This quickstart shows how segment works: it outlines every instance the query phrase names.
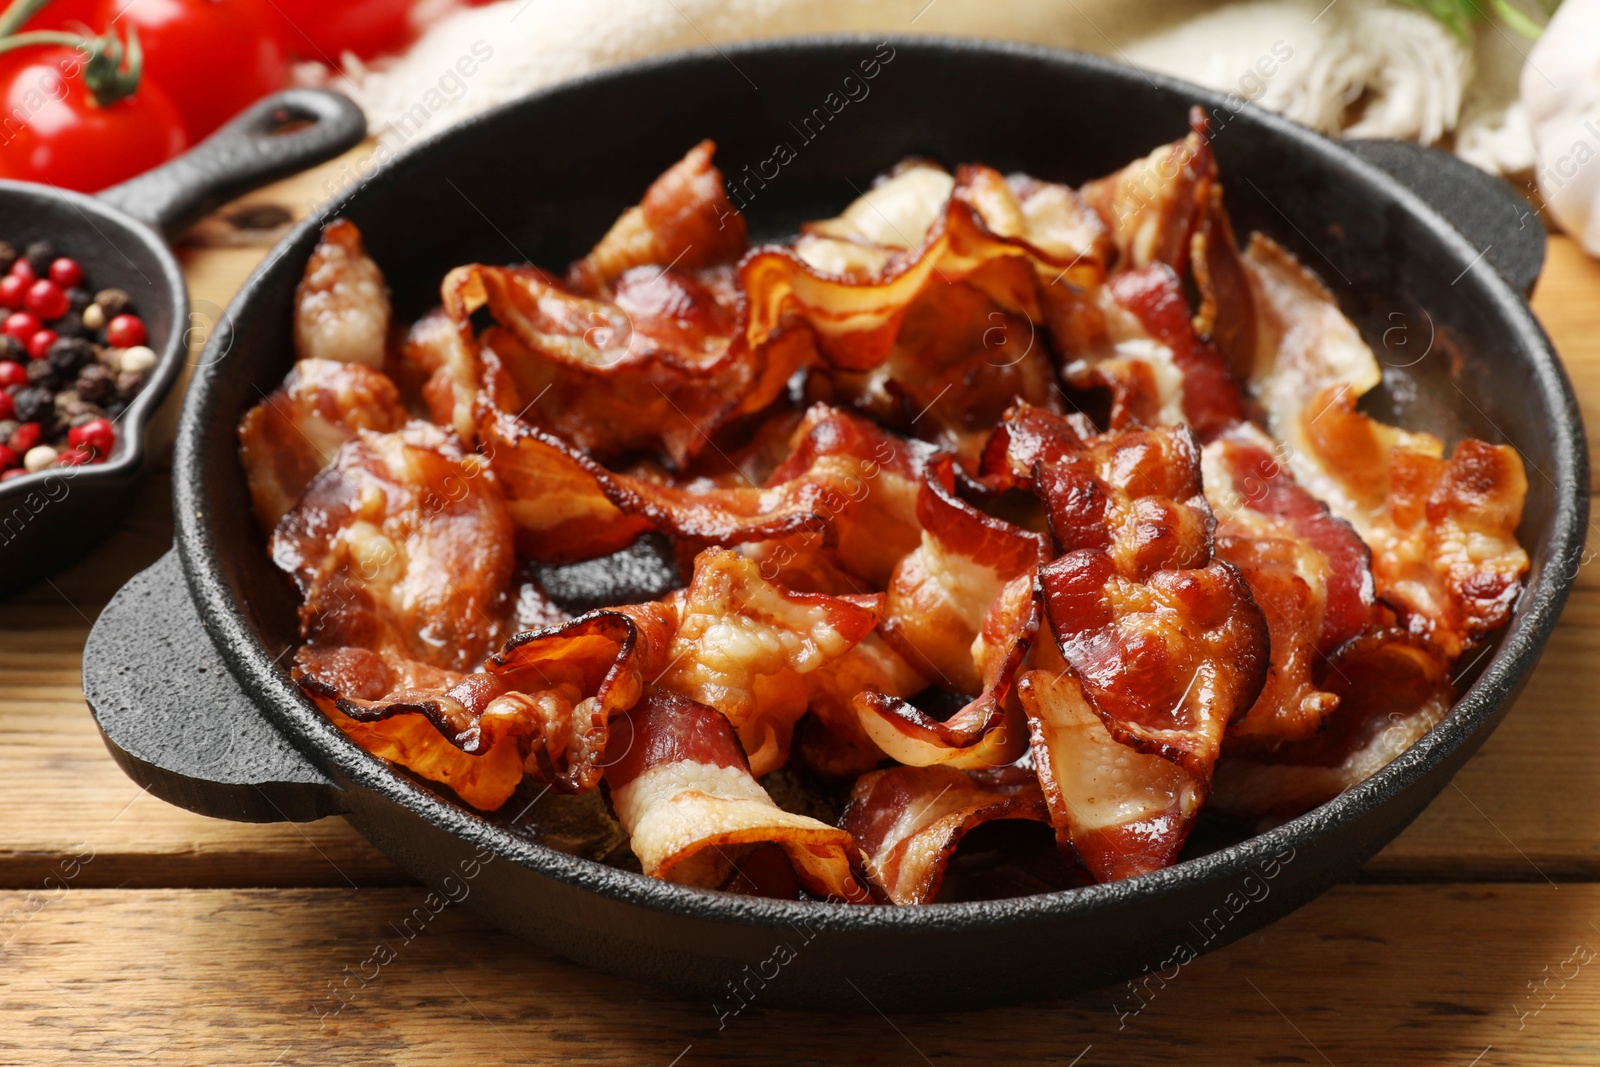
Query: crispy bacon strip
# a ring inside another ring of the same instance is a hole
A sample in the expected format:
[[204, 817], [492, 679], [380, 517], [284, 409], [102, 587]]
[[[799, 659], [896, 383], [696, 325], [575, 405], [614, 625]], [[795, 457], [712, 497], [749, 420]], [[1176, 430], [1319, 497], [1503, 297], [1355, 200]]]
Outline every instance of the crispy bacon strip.
[[890, 698], [908, 698], [922, 691], [929, 684], [874, 630], [843, 655], [832, 659], [805, 677], [810, 715], [801, 720], [795, 743], [801, 759], [808, 768], [827, 777], [848, 778], [870, 770], [881, 762], [885, 755], [862, 725], [854, 706], [855, 696], [869, 689]]
[[321, 241], [313, 251], [295, 295], [294, 340], [297, 359], [323, 359], [364, 364], [375, 369], [383, 367], [391, 307], [381, 271], [366, 253], [358, 228], [346, 219], [337, 219], [324, 227]]
[[1352, 528], [1297, 485], [1279, 458], [1280, 448], [1255, 427], [1243, 423], [1203, 450], [1206, 496], [1218, 518], [1216, 554], [1239, 569], [1266, 618], [1270, 632], [1271, 662], [1264, 689], [1246, 716], [1230, 727], [1230, 736], [1294, 742], [1313, 735], [1337, 706], [1337, 697], [1316, 684], [1332, 654], [1376, 622], [1376, 611], [1369, 551]]
[[245, 469], [256, 517], [263, 531], [270, 533], [300, 498], [318, 472], [331, 461], [338, 449], [360, 429], [386, 433], [400, 429], [408, 419], [393, 383], [381, 373], [359, 364], [320, 359], [298, 361], [279, 388], [247, 413], [238, 427], [240, 460]]
[[[1001, 258], [1019, 258], [1032, 265], [1046, 284], [1058, 281], [1088, 285], [1098, 281], [1103, 267], [1095, 258], [1097, 231], [1081, 217], [1066, 219], [1070, 196], [1048, 196], [1028, 187], [1021, 198], [996, 171], [982, 167], [963, 167], [958, 173], [948, 200], [925, 234], [901, 234], [904, 248], [886, 257], [822, 258], [815, 247], [762, 246], [754, 250], [740, 265], [740, 283], [749, 297], [748, 345], [756, 349], [794, 320], [805, 322], [816, 335], [818, 350], [831, 365], [845, 371], [868, 371], [888, 358], [907, 311], [933, 278], [952, 283], [972, 278], [984, 265]], [[987, 286], [991, 298], [1022, 301], [1005, 309], [1037, 321], [1041, 315], [1034, 286], [1021, 293]], [[826, 251], [838, 254], [841, 242], [833, 238]], [[1030, 213], [1024, 202], [1043, 196]]]
[[1208, 117], [1198, 105], [1190, 111], [1191, 133], [1184, 139], [1158, 148], [1113, 174], [1083, 186], [1082, 197], [1097, 212], [1110, 233], [1117, 252], [1116, 270], [1138, 269], [1162, 262], [1181, 274], [1187, 262], [1192, 236], [1200, 222], [1216, 173], [1216, 162], [1210, 147]]
[[865, 774], [857, 781], [839, 825], [849, 832], [866, 858], [866, 870], [874, 885], [894, 904], [927, 904], [937, 897], [949, 861], [965, 834], [983, 823], [1003, 819], [1049, 820], [1044, 801], [1033, 775], [1017, 774], [982, 781], [945, 765], [924, 767], [894, 767]]
[[297, 651], [298, 681], [336, 724], [368, 751], [451, 788], [476, 807], [491, 811], [503, 804], [526, 773], [567, 793], [592, 789], [600, 780], [612, 717], [633, 706], [664, 667], [677, 619], [669, 605], [648, 604], [597, 611], [543, 630], [517, 635], [477, 673], [464, 674], [417, 663], [390, 651], [308, 645]]
[[575, 295], [538, 269], [469, 265], [452, 270], [443, 284], [444, 307], [467, 343], [472, 336], [471, 314], [486, 305], [500, 328], [480, 340], [499, 357], [484, 373], [502, 375], [493, 394], [499, 407], [548, 428], [604, 462], [636, 450], [657, 449], [679, 470], [707, 444], [709, 434], [730, 419], [768, 406], [812, 350], [804, 331], [775, 331], [756, 345], [747, 345], [732, 294], [720, 295], [696, 278], [675, 268], [635, 267], [616, 281], [611, 299]]
[[786, 854], [802, 887], [811, 894], [838, 901], [869, 904], [871, 897], [852, 872], [859, 855], [848, 832], [779, 808], [754, 778], [729, 721], [716, 710], [659, 690], [617, 720], [606, 758], [605, 784], [612, 806], [646, 875], [681, 884], [720, 888], [739, 876], [738, 865], [760, 846], [777, 844]]
[[1374, 357], [1326, 289], [1288, 253], [1257, 234], [1245, 255], [1257, 326], [1252, 388], [1266, 414], [1268, 430], [1286, 445], [1294, 478], [1355, 528], [1373, 551], [1372, 568], [1378, 596], [1397, 610], [1409, 630], [1432, 641], [1450, 658], [1470, 649], [1508, 620], [1529, 559], [1514, 537], [1526, 495], [1526, 475], [1514, 448], [1463, 440], [1447, 459], [1438, 438], [1387, 426], [1355, 410], [1356, 400], [1380, 378]]
[[275, 530], [269, 547], [275, 564], [293, 577], [303, 597], [299, 613], [301, 634], [320, 644], [390, 651], [422, 663], [460, 671], [472, 668], [500, 637], [513, 563], [510, 517], [486, 467], [461, 459], [446, 436], [425, 424], [415, 424], [435, 439], [425, 448], [414, 433], [378, 434], [363, 430], [345, 443]]
[[710, 549], [697, 556], [690, 586], [674, 600], [679, 624], [660, 685], [722, 712], [735, 727], [754, 775], [762, 776], [786, 763], [793, 727], [809, 704], [804, 676], [841, 657], [875, 629], [882, 595], [847, 599], [814, 593], [793, 593], [763, 580], [756, 563], [725, 549]]
[[1034, 762], [1062, 851], [1073, 851], [1098, 881], [1113, 881], [1169, 866], [1175, 861], [1206, 793], [1200, 782], [1170, 760], [1135, 749], [1116, 740], [1084, 695], [1072, 671], [1055, 667], [1026, 672], [1018, 681], [1019, 694], [1030, 724]]
[[504, 485], [522, 553], [541, 560], [572, 560], [605, 555], [631, 542], [642, 530], [657, 529], [692, 542], [727, 545], [820, 533], [837, 563], [868, 582], [881, 583], [897, 560], [915, 544], [916, 528], [911, 509], [922, 451], [866, 421], [818, 405], [796, 431], [797, 447], [763, 487], [689, 489], [615, 473], [558, 439], [500, 413], [489, 414], [479, 428], [492, 466]]
[[639, 266], [674, 264], [688, 270], [736, 261], [747, 248], [746, 223], [727, 198], [722, 175], [712, 162], [716, 143], [704, 139], [652, 183], [637, 206], [627, 209], [586, 257], [570, 266], [568, 282], [576, 292], [599, 296], [623, 272]]
[[1211, 804], [1218, 812], [1235, 816], [1289, 818], [1316, 807], [1370, 777], [1425, 735], [1450, 709], [1455, 695], [1448, 664], [1436, 650], [1402, 631], [1380, 629], [1351, 642], [1336, 657], [1323, 683], [1341, 702], [1323, 732], [1311, 738], [1265, 750], [1246, 742], [1226, 750], [1216, 769]]
[[464, 443], [472, 444], [476, 431], [474, 409], [480, 385], [477, 345], [466, 343], [455, 323], [441, 308], [436, 308], [419, 319], [410, 329], [391, 372], [410, 398], [419, 399], [430, 420], [439, 425], [452, 428]]

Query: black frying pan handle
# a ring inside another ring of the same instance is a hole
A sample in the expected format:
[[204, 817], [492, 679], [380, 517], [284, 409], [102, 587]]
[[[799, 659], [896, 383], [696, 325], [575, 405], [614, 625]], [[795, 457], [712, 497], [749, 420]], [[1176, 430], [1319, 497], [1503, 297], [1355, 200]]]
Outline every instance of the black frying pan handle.
[[1449, 153], [1407, 141], [1351, 139], [1342, 143], [1357, 155], [1401, 182], [1452, 223], [1515, 290], [1529, 295], [1543, 265], [1547, 238], [1540, 217], [1527, 200], [1502, 181]]
[[330, 91], [300, 88], [279, 92], [256, 102], [188, 152], [129, 181], [100, 192], [99, 197], [155, 228], [170, 240], [207, 213], [253, 189], [335, 157], [359, 143], [366, 134], [366, 120], [360, 109], [345, 96]]
[[209, 816], [248, 822], [307, 821], [339, 812], [341, 791], [264, 717], [220, 657], [194, 605], [175, 550], [127, 582], [98, 617], [84, 650], [83, 688], [110, 753], [131, 779], [165, 801]]

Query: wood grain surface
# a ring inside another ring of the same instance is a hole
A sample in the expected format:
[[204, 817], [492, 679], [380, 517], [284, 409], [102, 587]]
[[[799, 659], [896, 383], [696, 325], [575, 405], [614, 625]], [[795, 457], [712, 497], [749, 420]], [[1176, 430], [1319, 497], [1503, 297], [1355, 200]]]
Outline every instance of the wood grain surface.
[[[422, 891], [338, 818], [302, 825], [244, 825], [205, 819], [142, 794], [109, 759], [81, 697], [81, 648], [94, 617], [115, 590], [171, 544], [166, 483], [156, 475], [103, 547], [70, 570], [0, 605], [0, 1064], [259, 1064], [726, 1063], [913, 1064], [947, 1062], [1063, 1064], [1249, 1063], [1498, 1065], [1600, 1063], [1600, 573], [1588, 565], [1540, 666], [1508, 720], [1415, 824], [1346, 885], [1265, 931], [1190, 965], [1163, 987], [1116, 989], [991, 1012], [944, 1016], [812, 1016], [751, 1008], [721, 1030], [710, 1007], [578, 969], [488, 928], [453, 907], [404, 945], [391, 925], [412, 908]], [[179, 249], [196, 305], [195, 341], [289, 221], [325, 195], [339, 161], [243, 199], [194, 228]], [[1564, 358], [1592, 426], [1600, 426], [1600, 265], [1556, 237], [1533, 304]], [[374, 979], [350, 978], [383, 940], [397, 955]]]

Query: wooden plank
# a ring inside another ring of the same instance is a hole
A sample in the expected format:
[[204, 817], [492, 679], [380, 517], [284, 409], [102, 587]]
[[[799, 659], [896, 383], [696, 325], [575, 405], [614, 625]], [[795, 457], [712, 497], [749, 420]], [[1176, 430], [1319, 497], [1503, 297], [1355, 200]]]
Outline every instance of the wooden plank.
[[1586, 255], [1578, 244], [1563, 235], [1553, 235], [1550, 240], [1545, 267], [1532, 297], [1532, 307], [1561, 355], [1573, 383], [1587, 425], [1591, 431], [1589, 446], [1592, 491], [1600, 487], [1600, 404], [1600, 262]]
[[[409, 941], [395, 928], [421, 901], [421, 889], [261, 891], [65, 891], [0, 894], [0, 916], [27, 912], [0, 935], [11, 939], [0, 974], [0, 1062], [36, 1065], [115, 1063], [309, 1065], [519, 1063], [679, 1064], [898, 1064], [998, 1062], [1084, 1067], [1188, 1062], [1304, 1064], [1588, 1065], [1600, 1058], [1593, 1028], [1600, 1002], [1600, 886], [1342, 886], [1270, 929], [1141, 985], [1138, 998], [1126, 987], [981, 1013], [881, 1016], [864, 1003], [858, 1016], [825, 1016], [763, 1010], [758, 1000], [721, 1026], [713, 1007], [552, 960], [450, 906]], [[394, 957], [383, 965], [368, 963], [381, 943]]]

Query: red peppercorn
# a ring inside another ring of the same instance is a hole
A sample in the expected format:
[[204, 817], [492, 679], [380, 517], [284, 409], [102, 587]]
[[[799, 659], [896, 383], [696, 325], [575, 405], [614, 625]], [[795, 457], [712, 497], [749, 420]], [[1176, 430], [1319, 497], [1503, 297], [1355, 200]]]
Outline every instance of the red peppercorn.
[[122, 314], [111, 319], [106, 328], [106, 342], [113, 347], [126, 348], [144, 344], [146, 340], [146, 331], [143, 323], [136, 315]]
[[45, 359], [50, 347], [58, 338], [56, 331], [46, 328], [38, 330], [30, 336], [26, 344], [30, 357], [35, 360]]
[[42, 428], [38, 422], [25, 422], [18, 426], [13, 432], [6, 444], [12, 451], [19, 455], [25, 455], [27, 451], [39, 443], [42, 436]]
[[83, 268], [74, 260], [67, 257], [61, 257], [54, 260], [50, 265], [49, 274], [50, 280], [63, 289], [73, 288], [81, 284], [84, 277]]
[[68, 441], [71, 446], [92, 451], [97, 456], [102, 458], [110, 454], [115, 440], [115, 431], [110, 421], [105, 418], [95, 418], [69, 430]]
[[27, 385], [28, 375], [26, 369], [21, 363], [10, 360], [0, 361], [0, 388], [12, 386]]
[[93, 462], [95, 458], [92, 452], [83, 447], [66, 449], [58, 453], [54, 464], [64, 466], [77, 466]]
[[15, 414], [15, 403], [13, 397], [8, 393], [0, 389], [0, 420], [5, 420], [13, 418]]
[[13, 275], [9, 275], [0, 280], [0, 306], [8, 310], [20, 310], [24, 305], [29, 284], [27, 280]]
[[0, 470], [8, 469], [19, 466], [22, 461], [21, 457], [15, 452], [5, 445], [0, 445]]
[[36, 315], [29, 312], [19, 311], [8, 315], [0, 327], [0, 331], [25, 343], [37, 332], [42, 328], [42, 324]]
[[24, 476], [30, 473], [24, 468], [19, 466], [0, 472], [0, 482], [11, 480], [12, 478]]
[[45, 321], [53, 320], [65, 314], [70, 308], [70, 301], [63, 289], [48, 279], [40, 279], [31, 284], [27, 292], [25, 303], [28, 310], [32, 311]]
[[19, 256], [10, 270], [10, 275], [17, 277], [30, 284], [38, 278], [28, 259], [24, 256]]

